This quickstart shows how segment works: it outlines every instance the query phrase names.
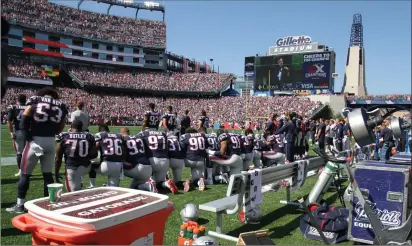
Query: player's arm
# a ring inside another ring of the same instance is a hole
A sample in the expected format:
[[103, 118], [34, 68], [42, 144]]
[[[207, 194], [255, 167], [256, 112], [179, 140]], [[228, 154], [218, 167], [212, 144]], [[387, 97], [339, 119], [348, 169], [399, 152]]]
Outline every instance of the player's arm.
[[146, 113], [144, 116], [143, 123], [142, 127], [143, 129], [149, 127], [149, 115]]
[[162, 128], [165, 128], [163, 129], [168, 130], [167, 123], [167, 119], [165, 114], [163, 117], [162, 115]]
[[275, 135], [278, 135], [283, 133], [288, 129], [289, 129], [291, 124], [292, 123], [289, 122], [285, 123], [282, 127], [277, 129], [275, 133]]
[[59, 173], [62, 163], [63, 153], [64, 155], [63, 147], [62, 147], [64, 136], [61, 134], [59, 134], [56, 138], [56, 142], [57, 142], [56, 146], [55, 163], [54, 162], [55, 170], [55, 176], [56, 182], [58, 181], [60, 176]]
[[98, 133], [94, 136], [95, 140], [96, 151], [101, 150], [101, 143], [102, 139], [100, 133]]
[[90, 159], [94, 159], [97, 158], [98, 154], [95, 138], [91, 135], [90, 134], [89, 144], [90, 142], [89, 147], [89, 157]]
[[32, 141], [32, 137], [30, 131], [30, 129], [31, 123], [33, 119], [33, 111], [32, 107], [36, 105], [31, 105], [30, 100], [29, 98], [29, 103], [28, 101], [27, 106], [24, 111], [20, 122], [20, 129], [22, 129], [23, 138], [24, 138], [26, 142], [30, 142]]
[[9, 107], [7, 113], [6, 121], [7, 127], [10, 133], [10, 137], [13, 139], [15, 139], [15, 135], [13, 127], [14, 112], [12, 111], [14, 111], [12, 107]]
[[59, 126], [58, 133], [60, 134], [64, 129], [66, 121], [66, 118], [68, 114], [68, 112], [67, 108], [65, 104], [63, 104], [61, 108], [62, 112], [62, 115], [61, 120]]
[[220, 155], [224, 156], [226, 154], [228, 146], [228, 135], [225, 133], [224, 133], [220, 135], [219, 134], [218, 141], [220, 144], [220, 152], [219, 150]]
[[202, 127], [203, 123], [201, 118], [199, 118], [198, 121], [197, 127], [200, 128]]

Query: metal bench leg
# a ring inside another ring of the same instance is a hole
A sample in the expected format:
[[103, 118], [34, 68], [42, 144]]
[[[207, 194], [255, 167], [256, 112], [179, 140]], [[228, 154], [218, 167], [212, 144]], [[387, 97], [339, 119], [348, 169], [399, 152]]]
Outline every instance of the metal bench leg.
[[290, 185], [286, 186], [286, 200], [281, 200], [280, 203], [283, 204], [289, 205], [300, 206], [300, 204], [296, 202], [292, 202], [290, 196], [291, 198], [290, 186], [288, 186]]
[[214, 237], [221, 239], [222, 239], [237, 243], [236, 242], [238, 241], [238, 238], [234, 237], [224, 234], [222, 234], [223, 218], [223, 213], [219, 212], [217, 213], [216, 214], [216, 232], [214, 231], [208, 231], [208, 235]]
[[218, 212], [217, 214], [216, 212], [216, 232], [218, 233], [222, 233], [223, 222], [223, 218], [222, 213]]

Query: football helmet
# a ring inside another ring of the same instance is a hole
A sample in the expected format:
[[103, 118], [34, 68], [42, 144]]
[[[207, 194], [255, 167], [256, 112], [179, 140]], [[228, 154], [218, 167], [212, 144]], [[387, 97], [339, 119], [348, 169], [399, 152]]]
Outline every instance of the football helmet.
[[186, 204], [183, 209], [182, 209], [180, 213], [183, 223], [185, 223], [188, 221], [197, 221], [199, 216], [199, 211], [197, 205], [193, 204]]
[[192, 245], [219, 245], [219, 244], [215, 239], [208, 236], [204, 236], [200, 237], [194, 241]]
[[258, 207], [256, 207], [251, 210], [252, 211], [247, 212], [245, 218], [247, 223], [250, 224], [256, 224], [260, 223], [260, 221], [262, 217], [262, 212], [260, 208]]

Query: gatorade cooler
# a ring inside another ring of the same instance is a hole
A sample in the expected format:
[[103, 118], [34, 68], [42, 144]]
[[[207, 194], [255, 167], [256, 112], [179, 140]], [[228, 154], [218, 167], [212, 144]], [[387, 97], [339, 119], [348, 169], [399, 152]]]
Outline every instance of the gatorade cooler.
[[65, 245], [69, 244], [82, 245], [94, 245], [98, 244], [111, 245], [162, 245], [166, 220], [173, 210], [173, 204], [167, 201], [169, 196], [137, 190], [113, 187], [103, 187], [63, 194], [59, 202], [50, 204], [48, 197], [33, 200], [25, 203], [28, 213], [13, 218], [12, 223], [15, 227], [23, 231], [32, 233], [32, 245]]

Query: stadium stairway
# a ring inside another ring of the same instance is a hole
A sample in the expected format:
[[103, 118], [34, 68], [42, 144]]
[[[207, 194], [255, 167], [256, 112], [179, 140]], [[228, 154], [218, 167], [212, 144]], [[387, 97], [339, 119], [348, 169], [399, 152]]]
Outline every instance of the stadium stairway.
[[66, 85], [71, 85], [75, 87], [76, 88], [82, 89], [84, 86], [84, 82], [81, 80], [67, 69], [66, 67], [62, 66], [60, 76], [62, 80], [63, 81], [64, 81]]

